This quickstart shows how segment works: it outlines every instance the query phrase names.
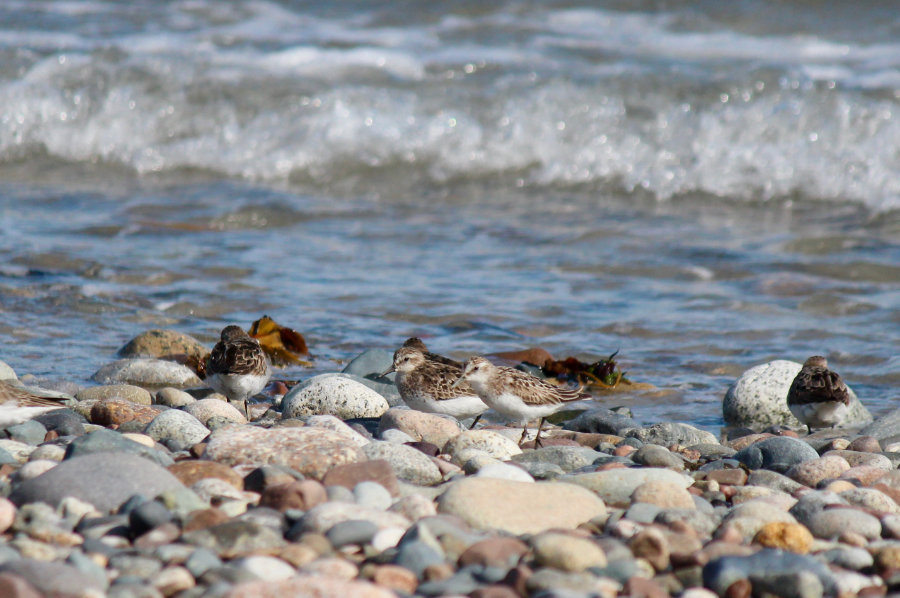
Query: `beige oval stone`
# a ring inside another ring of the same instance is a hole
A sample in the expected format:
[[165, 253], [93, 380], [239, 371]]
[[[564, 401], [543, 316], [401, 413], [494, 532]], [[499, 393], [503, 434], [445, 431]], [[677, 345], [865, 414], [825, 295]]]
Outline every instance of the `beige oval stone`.
[[395, 407], [388, 410], [380, 419], [378, 432], [379, 438], [384, 431], [391, 429], [397, 429], [407, 434], [415, 440], [428, 442], [438, 447], [444, 447], [447, 442], [461, 433], [459, 425], [455, 420], [435, 414]]
[[114, 384], [86, 388], [79, 390], [75, 395], [76, 400], [98, 400], [115, 398], [141, 405], [150, 405], [152, 402], [151, 394], [146, 390], [140, 387], [127, 384]]
[[366, 460], [361, 448], [347, 442], [343, 435], [328, 429], [304, 427], [285, 427], [266, 429], [250, 426], [226, 426], [212, 432], [203, 458], [231, 466], [240, 465], [252, 465], [256, 466], [270, 464], [285, 465], [305, 475], [320, 479], [334, 466]]
[[606, 507], [602, 500], [588, 490], [571, 484], [554, 482], [546, 483], [530, 483], [487, 478], [467, 478], [454, 483], [438, 499], [438, 512], [459, 516], [473, 527], [479, 529], [500, 529], [513, 534], [537, 533], [553, 528], [573, 528], [598, 516], [606, 514]]
[[572, 572], [580, 572], [592, 567], [606, 567], [607, 559], [603, 550], [594, 542], [586, 538], [555, 532], [548, 532], [536, 535], [531, 539], [531, 543], [536, 561], [539, 565]]
[[631, 498], [634, 491], [640, 485], [650, 481], [662, 481], [677, 484], [684, 488], [693, 484], [693, 478], [686, 475], [672, 470], [660, 468], [619, 468], [602, 471], [566, 476], [566, 482], [584, 487], [598, 495], [607, 504], [617, 507], [627, 508], [631, 503]]
[[810, 461], [795, 464], [786, 473], [787, 477], [807, 486], [814, 487], [822, 480], [830, 478], [838, 478], [845, 472], [850, 469], [850, 464], [842, 456], [836, 455], [829, 455]]
[[632, 503], [647, 503], [656, 505], [662, 508], [672, 508], [695, 509], [696, 506], [690, 493], [681, 485], [666, 481], [648, 481], [638, 486], [632, 494], [631, 499]]
[[468, 430], [461, 433], [445, 444], [442, 452], [451, 456], [456, 464], [462, 466], [465, 462], [457, 460], [456, 456], [469, 449], [482, 451], [490, 456], [503, 461], [508, 460], [511, 456], [523, 453], [521, 449], [516, 442], [495, 431], [487, 430]]
[[871, 510], [894, 514], [900, 513], [900, 508], [892, 498], [883, 492], [872, 488], [853, 488], [840, 493], [840, 496], [846, 500], [849, 504]]
[[119, 350], [119, 356], [124, 357], [148, 357], [165, 358], [173, 360], [192, 358], [198, 362], [209, 353], [208, 349], [195, 338], [175, 330], [157, 329], [152, 329], [139, 334]]

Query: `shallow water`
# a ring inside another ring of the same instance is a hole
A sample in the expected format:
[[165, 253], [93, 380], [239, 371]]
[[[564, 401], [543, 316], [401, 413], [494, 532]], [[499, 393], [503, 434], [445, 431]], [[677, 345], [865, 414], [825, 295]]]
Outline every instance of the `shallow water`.
[[900, 381], [900, 156], [897, 152], [900, 51], [890, 3], [816, 3], [815, 16], [804, 2], [670, 3], [648, 10], [646, 3], [468, 3], [342, 3], [324, 8], [301, 2], [192, 2], [5, 3], [0, 10], [0, 303], [1, 358], [21, 372], [82, 383], [127, 340], [147, 327], [173, 327], [211, 342], [224, 323], [248, 324], [264, 313], [304, 333], [316, 358], [315, 369], [280, 372], [289, 379], [331, 369], [368, 346], [392, 348], [412, 333], [425, 337], [432, 349], [457, 356], [540, 345], [557, 355], [597, 359], [617, 350], [630, 377], [657, 385], [662, 392], [601, 401], [631, 405], [641, 420], [676, 419], [714, 430], [721, 424], [721, 396], [740, 371], [767, 360], [824, 353], [874, 413], [891, 409]]

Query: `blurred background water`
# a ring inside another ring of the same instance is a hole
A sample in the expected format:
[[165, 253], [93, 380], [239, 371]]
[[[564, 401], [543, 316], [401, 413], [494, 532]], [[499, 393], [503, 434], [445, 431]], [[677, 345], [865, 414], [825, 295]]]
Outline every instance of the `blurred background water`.
[[771, 359], [825, 354], [874, 413], [883, 413], [900, 393], [900, 15], [892, 2], [787, 1], [545, 2], [343, 2], [179, 0], [110, 1], [24, 0], [0, 4], [0, 357], [22, 373], [83, 383], [132, 336], [151, 327], [174, 328], [211, 342], [225, 323], [249, 324], [264, 313], [306, 335], [316, 367], [278, 372], [288, 379], [334, 369], [366, 347], [392, 348], [417, 333], [435, 350], [459, 356], [542, 345], [558, 357], [603, 358], [617, 349], [630, 378], [659, 386], [659, 393], [599, 400], [604, 404], [631, 404], [642, 421], [680, 420], [714, 430], [721, 424], [721, 396], [742, 370]]

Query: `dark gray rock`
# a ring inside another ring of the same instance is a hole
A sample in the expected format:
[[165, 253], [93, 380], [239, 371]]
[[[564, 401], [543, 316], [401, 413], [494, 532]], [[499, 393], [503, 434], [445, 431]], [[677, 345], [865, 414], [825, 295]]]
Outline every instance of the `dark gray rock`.
[[349, 374], [362, 378], [368, 378], [386, 385], [393, 385], [396, 374], [391, 373], [384, 377], [380, 376], [384, 371], [391, 367], [393, 360], [393, 352], [385, 349], [375, 348], [366, 350], [352, 359], [342, 371], [342, 373]]
[[135, 537], [139, 536], [148, 531], [173, 520], [175, 516], [160, 503], [156, 501], [148, 501], [136, 507], [129, 512], [129, 523], [132, 533]]
[[434, 548], [422, 541], [419, 540], [403, 541], [398, 550], [394, 563], [411, 571], [421, 580], [425, 569], [429, 566], [443, 563], [444, 559], [441, 553]]
[[55, 507], [65, 496], [72, 496], [91, 503], [101, 511], [111, 511], [134, 494], [143, 493], [153, 496], [167, 490], [185, 488], [178, 479], [166, 470], [147, 459], [128, 453], [95, 453], [67, 459], [52, 469], [34, 478], [19, 484], [10, 495], [10, 500], [19, 505], [35, 502], [45, 502]]
[[84, 424], [88, 422], [83, 416], [70, 409], [58, 409], [43, 414], [32, 419], [39, 422], [49, 431], [55, 431], [61, 436], [80, 436], [85, 433]]
[[654, 467], [664, 467], [678, 471], [684, 470], [684, 462], [683, 458], [663, 447], [655, 444], [646, 444], [640, 448], [631, 455], [631, 459], [636, 463], [647, 466]]
[[361, 520], [350, 520], [337, 523], [328, 530], [326, 536], [334, 548], [340, 548], [344, 546], [353, 544], [362, 545], [369, 543], [377, 532], [378, 528], [375, 524], [369, 521]]
[[751, 469], [766, 469], [782, 473], [786, 472], [792, 465], [819, 458], [818, 453], [805, 442], [791, 437], [782, 436], [768, 438], [743, 449], [735, 455], [736, 459]]
[[[872, 423], [864, 427], [859, 431], [859, 435], [864, 436], [872, 436], [881, 441], [896, 437], [900, 437], [900, 409], [896, 409], [888, 413], [880, 416]], [[884, 447], [887, 443], [882, 444]]]
[[219, 557], [212, 551], [206, 548], [201, 548], [196, 549], [185, 562], [184, 565], [195, 578], [198, 578], [209, 570], [221, 567], [223, 563]]
[[798, 598], [825, 594], [831, 597], [837, 593], [834, 577], [825, 565], [813, 557], [772, 549], [764, 549], [754, 554], [747, 556], [726, 556], [710, 562], [703, 569], [704, 586], [723, 596], [730, 585], [741, 579], [749, 579], [754, 588], [765, 589], [785, 598]]
[[66, 460], [87, 455], [99, 453], [126, 453], [136, 455], [147, 459], [164, 467], [171, 465], [175, 462], [166, 454], [123, 437], [119, 432], [106, 429], [100, 429], [91, 433], [78, 437], [68, 445], [65, 456]]
[[599, 408], [586, 411], [564, 424], [563, 429], [580, 432], [611, 434], [623, 436], [629, 431], [641, 427], [638, 423], [631, 418], [604, 408]]

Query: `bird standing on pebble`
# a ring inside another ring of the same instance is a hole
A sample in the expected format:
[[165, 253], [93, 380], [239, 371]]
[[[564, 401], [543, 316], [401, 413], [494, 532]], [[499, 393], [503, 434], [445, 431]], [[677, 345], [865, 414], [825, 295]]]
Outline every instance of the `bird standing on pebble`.
[[483, 357], [475, 356], [468, 359], [456, 384], [468, 382], [485, 404], [500, 413], [517, 420], [523, 427], [523, 432], [519, 442], [520, 446], [526, 437], [528, 422], [536, 418], [541, 418], [535, 441], [535, 447], [541, 447], [540, 434], [545, 418], [565, 406], [565, 404], [590, 397], [577, 389], [568, 389], [557, 387], [540, 378], [513, 368], [496, 366]]
[[811, 356], [803, 364], [802, 368], [793, 381], [787, 395], [787, 403], [791, 412], [799, 421], [807, 426], [809, 433], [814, 428], [835, 427], [845, 420], [849, 412], [848, 408], [850, 400], [848, 388], [838, 374], [828, 368], [826, 358], [822, 356]]
[[209, 386], [227, 397], [231, 401], [240, 402], [249, 420], [247, 400], [262, 391], [270, 379], [271, 371], [268, 358], [257, 340], [251, 337], [238, 326], [229, 324], [221, 332], [220, 340], [214, 347], [208, 359], [206, 370], [207, 376], [206, 381]]

